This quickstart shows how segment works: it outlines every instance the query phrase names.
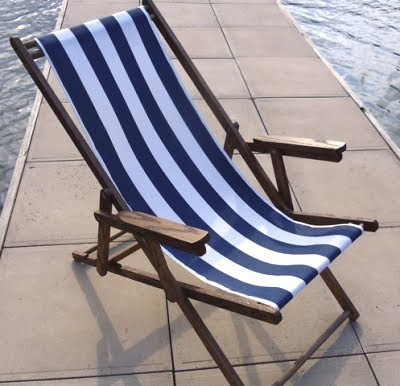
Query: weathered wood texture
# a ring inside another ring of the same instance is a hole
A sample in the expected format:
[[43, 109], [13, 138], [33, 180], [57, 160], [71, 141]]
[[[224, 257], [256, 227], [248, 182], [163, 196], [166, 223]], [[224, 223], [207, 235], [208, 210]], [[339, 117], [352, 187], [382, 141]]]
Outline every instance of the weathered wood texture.
[[[104, 222], [99, 222], [98, 227], [98, 239], [97, 262], [97, 270], [100, 276], [105, 276], [107, 272], [107, 267], [109, 254], [110, 238], [110, 233], [111, 229], [110, 225]], [[100, 197], [99, 208], [103, 212], [111, 215], [112, 211], [112, 207], [111, 194], [108, 190], [102, 189], [100, 193]]]
[[293, 137], [273, 136], [266, 136], [264, 137], [258, 137], [254, 138], [252, 143], [248, 143], [252, 151], [264, 153], [270, 153], [274, 150], [278, 150], [282, 155], [287, 156], [338, 162], [342, 159], [342, 155], [346, 148], [346, 144], [342, 142], [332, 141], [319, 141], [311, 139]]
[[[233, 157], [234, 149], [234, 144], [231, 139], [231, 137], [229, 133], [227, 133], [225, 139], [224, 146], [224, 150], [227, 154], [229, 158], [231, 158]], [[233, 121], [233, 123], [237, 130], [239, 130], [239, 123], [235, 121]]]
[[274, 148], [271, 152], [271, 158], [275, 176], [278, 188], [278, 190], [286, 204], [289, 209], [292, 210], [294, 209], [290, 190], [289, 182], [283, 158], [281, 152]]
[[134, 234], [134, 236], [140, 235], [166, 245], [172, 246], [193, 254], [201, 256], [206, 252], [205, 245], [209, 239], [209, 235], [207, 231], [166, 220], [140, 212], [132, 212], [124, 211], [120, 212], [116, 215], [109, 214], [101, 211], [96, 211], [94, 215], [96, 219], [99, 223], [104, 223], [115, 228]]

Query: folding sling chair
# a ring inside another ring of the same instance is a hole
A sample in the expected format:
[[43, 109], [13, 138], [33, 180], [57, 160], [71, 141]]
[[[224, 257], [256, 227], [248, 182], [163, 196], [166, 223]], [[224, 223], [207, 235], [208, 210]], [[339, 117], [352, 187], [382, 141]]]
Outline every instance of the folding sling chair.
[[[146, 0], [145, 6], [26, 41], [11, 37], [11, 43], [26, 68], [101, 185], [99, 210], [94, 214], [98, 224], [98, 244], [84, 253], [73, 253], [74, 260], [97, 267], [98, 273], [103, 276], [109, 272], [162, 289], [169, 301], [177, 303], [230, 384], [239, 386], [243, 383], [189, 300], [193, 299], [273, 324], [278, 324], [282, 318], [280, 310], [319, 273], [343, 309], [342, 313], [275, 385], [284, 384], [297, 370], [346, 319], [355, 320], [360, 315], [327, 266], [365, 231], [376, 231], [379, 223], [370, 220], [317, 215], [294, 211], [283, 156], [290, 156], [339, 162], [345, 149], [345, 143], [266, 136], [246, 143], [239, 132], [238, 124], [231, 121], [201, 76], [152, 1]], [[226, 132], [224, 148], [219, 145], [198, 112], [176, 72], [160, 37], [160, 32]], [[46, 57], [59, 80], [79, 120], [81, 128], [77, 128], [34, 61], [42, 56]], [[165, 255], [172, 259], [202, 280], [213, 285], [216, 289], [202, 288], [178, 281], [168, 268]], [[118, 261], [142, 248], [158, 275], [123, 266]], [[268, 197], [260, 194], [251, 187], [231, 160], [234, 149], [241, 155]], [[137, 242], [116, 254], [110, 256], [110, 243], [125, 233], [132, 234]], [[277, 189], [254, 156], [255, 152], [271, 154]], [[120, 231], [111, 237], [111, 227]], [[113, 205], [118, 214], [111, 214]]]

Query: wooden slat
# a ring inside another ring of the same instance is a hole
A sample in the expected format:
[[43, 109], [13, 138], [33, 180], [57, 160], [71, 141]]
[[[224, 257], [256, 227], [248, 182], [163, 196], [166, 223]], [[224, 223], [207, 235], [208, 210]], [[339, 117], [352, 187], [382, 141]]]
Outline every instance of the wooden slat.
[[113, 264], [117, 263], [128, 256], [141, 249], [141, 247], [137, 242], [136, 244], [127, 246], [123, 250], [118, 252], [109, 257], [109, 264]]
[[[227, 133], [225, 139], [224, 146], [224, 150], [228, 156], [228, 157], [232, 159], [234, 151], [234, 145], [230, 137], [229, 133]], [[233, 121], [233, 123], [237, 129], [238, 131], [239, 129], [239, 123], [235, 121]]]
[[[231, 294], [215, 289], [202, 288], [181, 281], [177, 281], [185, 295], [190, 298], [208, 304], [236, 313], [273, 324], [279, 324], [282, 319], [281, 313], [269, 306], [235, 295]], [[152, 274], [141, 270], [118, 264], [109, 264], [108, 271], [115, 274], [161, 289], [163, 288], [157, 275]], [[96, 267], [96, 260], [78, 252], [74, 252], [73, 256], [76, 261], [81, 262]]]
[[[110, 242], [110, 233], [111, 229], [110, 225], [104, 222], [99, 222], [98, 229], [98, 238], [97, 261], [97, 270], [100, 276], [105, 276], [107, 272], [107, 268], [109, 252]], [[100, 211], [110, 214], [112, 213], [112, 209], [111, 194], [106, 189], [102, 189], [100, 193], [100, 200], [99, 207]]]
[[110, 215], [104, 212], [96, 211], [95, 216], [97, 221], [107, 223], [115, 228], [126, 231], [135, 235], [140, 235], [170, 246], [183, 250], [192, 254], [201, 256], [206, 252], [205, 245], [209, 239], [209, 235], [207, 231], [166, 220], [140, 212], [134, 212], [124, 211], [120, 212], [116, 215]]
[[248, 143], [253, 151], [264, 153], [270, 153], [274, 148], [280, 151], [282, 155], [304, 158], [308, 158], [328, 161], [337, 162], [342, 159], [342, 153], [346, 150], [346, 145], [344, 142], [330, 141], [324, 141], [294, 137], [272, 136], [255, 137], [252, 143]]
[[284, 200], [287, 206], [290, 210], [294, 209], [292, 200], [291, 195], [289, 183], [284, 162], [282, 155], [279, 150], [275, 149], [271, 151], [271, 158], [275, 176], [279, 192]]
[[359, 225], [362, 225], [365, 231], [374, 232], [379, 228], [379, 224], [377, 220], [368, 219], [364, 218], [346, 217], [339, 217], [331, 215], [323, 215], [305, 212], [289, 211], [284, 213], [295, 220], [303, 222], [314, 225], [330, 225], [351, 223]]

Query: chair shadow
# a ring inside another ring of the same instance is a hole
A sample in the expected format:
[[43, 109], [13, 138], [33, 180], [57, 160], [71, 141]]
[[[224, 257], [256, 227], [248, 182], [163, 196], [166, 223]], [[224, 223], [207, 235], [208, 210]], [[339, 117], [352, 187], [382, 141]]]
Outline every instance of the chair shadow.
[[[97, 357], [99, 374], [95, 376], [99, 386], [106, 386], [118, 381], [128, 386], [134, 381], [140, 384], [137, 374], [133, 372], [132, 368], [128, 368], [126, 372], [121, 371], [115, 374], [109, 371], [102, 373], [102, 369], [122, 368], [120, 364], [121, 360], [125, 363], [124, 359], [130, 360], [135, 353], [139, 353], [142, 361], [151, 356], [160, 347], [154, 344], [154, 341], [162, 341], [167, 327], [164, 325], [157, 329], [134, 345], [128, 349], [124, 348], [114, 327], [110, 319], [87, 274], [87, 270], [95, 268], [72, 262], [72, 270], [79, 285], [86, 298], [91, 311], [96, 320], [103, 337], [97, 344]], [[183, 323], [186, 319], [185, 315], [182, 314], [169, 324], [172, 331], [174, 326], [179, 325], [179, 335], [183, 334], [191, 324]], [[203, 308], [200, 313], [206, 316], [213, 311], [209, 308]], [[137, 373], [144, 372], [139, 370]], [[203, 307], [195, 307], [198, 309]], [[104, 363], [106, 357], [106, 364]]]
[[[133, 357], [135, 353], [140, 353], [142, 361], [151, 356], [160, 346], [154, 345], [154, 341], [161, 341], [165, 332], [165, 325], [160, 327], [128, 349], [124, 348], [116, 331], [100, 299], [87, 274], [87, 270], [95, 268], [80, 264], [72, 263], [72, 270], [79, 285], [86, 298], [91, 311], [97, 322], [103, 338], [97, 343], [97, 356], [99, 373], [97, 380], [99, 386], [111, 385], [118, 381], [128, 386], [135, 381], [140, 384], [137, 376], [131, 368], [127, 368], [126, 372], [121, 371], [114, 374], [109, 371], [103, 374], [101, 369], [121, 368], [120, 362]], [[246, 322], [246, 318], [240, 316], [232, 315], [236, 332], [237, 341], [241, 351], [245, 353], [250, 353], [251, 349], [248, 338], [249, 334], [254, 334], [258, 341], [262, 343], [266, 353], [270, 353], [272, 357], [278, 354], [284, 357], [275, 363], [283, 372], [289, 368], [293, 359], [288, 357], [283, 350], [279, 348], [279, 343], [271, 337], [269, 333], [257, 322], [249, 326]], [[190, 324], [186, 322], [186, 317], [181, 313], [174, 321], [169, 320], [169, 327], [180, 335], [191, 329]], [[239, 368], [244, 367], [251, 386], [260, 386], [265, 385], [259, 374], [251, 369], [252, 360]], [[324, 364], [321, 360], [317, 360], [308, 370], [301, 375], [297, 373], [291, 378], [291, 382], [296, 385], [300, 385], [306, 375], [317, 370]], [[204, 319], [212, 313], [214, 308], [201, 303], [195, 306]], [[343, 329], [341, 333], [329, 347], [330, 350], [339, 349], [341, 344], [341, 335], [346, 332]], [[330, 374], [330, 380], [335, 380], [341, 367], [337, 366], [337, 374]], [[347, 358], [340, 358], [344, 362]], [[267, 362], [262, 360], [260, 364]], [[277, 380], [271, 379], [271, 383]], [[275, 361], [271, 359], [268, 363]], [[358, 344], [354, 340], [354, 345]]]

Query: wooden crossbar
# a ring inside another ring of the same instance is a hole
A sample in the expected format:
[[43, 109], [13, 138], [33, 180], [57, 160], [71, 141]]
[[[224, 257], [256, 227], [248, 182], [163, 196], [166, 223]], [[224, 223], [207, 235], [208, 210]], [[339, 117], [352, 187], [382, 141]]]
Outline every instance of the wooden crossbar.
[[[209, 289], [192, 285], [184, 282], [178, 281], [179, 286], [181, 287], [184, 294], [189, 298], [249, 317], [272, 324], [279, 324], [282, 319], [281, 313], [267, 306], [254, 301], [213, 289]], [[114, 263], [108, 263], [108, 271], [112, 273], [159, 289], [163, 288], [157, 275], [134, 268]], [[74, 252], [73, 256], [76, 261], [96, 267], [97, 263], [96, 259], [79, 252]]]

